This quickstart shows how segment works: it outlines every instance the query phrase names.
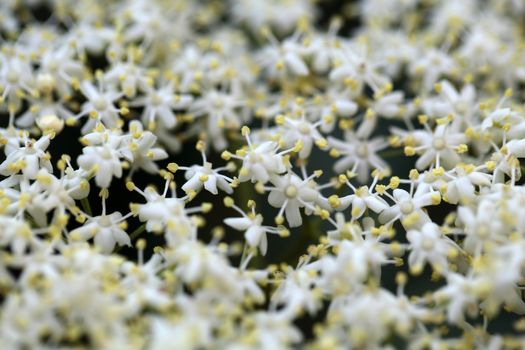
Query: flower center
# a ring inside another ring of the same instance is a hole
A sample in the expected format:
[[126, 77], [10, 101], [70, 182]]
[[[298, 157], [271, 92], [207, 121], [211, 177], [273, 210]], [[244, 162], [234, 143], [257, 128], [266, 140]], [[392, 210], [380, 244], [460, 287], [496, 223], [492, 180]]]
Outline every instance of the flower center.
[[56, 72], [58, 69], [58, 62], [55, 60], [51, 60], [53, 61], [50, 61], [48, 65], [48, 69], [53, 72]]
[[466, 113], [468, 110], [468, 106], [465, 102], [461, 101], [456, 104], [456, 110], [460, 113]]
[[253, 152], [253, 151], [249, 153], [249, 158], [251, 162], [256, 163], [261, 162], [262, 160], [262, 156], [256, 152]]
[[310, 130], [310, 124], [304, 121], [300, 123], [298, 128], [300, 132], [300, 133], [305, 134], [309, 134]]
[[427, 237], [423, 239], [422, 244], [423, 249], [428, 250], [432, 250], [434, 246], [434, 244], [433, 240]]
[[487, 238], [489, 235], [489, 231], [487, 227], [485, 226], [479, 226], [477, 231], [477, 235], [481, 238]]
[[112, 223], [110, 217], [106, 215], [104, 215], [100, 217], [99, 221], [99, 225], [104, 227], [108, 227], [111, 226]]
[[94, 102], [94, 105], [97, 110], [105, 110], [107, 107], [107, 102], [102, 97], [98, 97]]
[[366, 158], [368, 155], [368, 148], [366, 144], [361, 144], [357, 147], [356, 152], [358, 157], [362, 158]]
[[400, 204], [400, 210], [402, 214], [406, 215], [411, 214], [414, 209], [414, 207], [411, 201], [405, 201]]
[[152, 94], [151, 98], [151, 102], [152, 104], [157, 106], [161, 104], [161, 99], [159, 95], [154, 93], [155, 94]]
[[215, 98], [213, 103], [214, 107], [218, 108], [222, 108], [224, 105], [224, 101], [219, 97], [217, 97]]
[[102, 158], [103, 158], [107, 160], [111, 159], [112, 156], [110, 150], [109, 150], [106, 148], [104, 148], [101, 153]]
[[433, 148], [437, 150], [441, 150], [445, 148], [446, 147], [446, 143], [445, 141], [442, 137], [438, 137], [433, 140]]
[[285, 190], [285, 193], [286, 197], [290, 198], [294, 198], [296, 197], [298, 192], [297, 187], [293, 185], [289, 185]]
[[10, 84], [15, 84], [19, 79], [19, 75], [16, 71], [12, 70], [10, 71], [9, 71], [7, 75], [7, 79]]

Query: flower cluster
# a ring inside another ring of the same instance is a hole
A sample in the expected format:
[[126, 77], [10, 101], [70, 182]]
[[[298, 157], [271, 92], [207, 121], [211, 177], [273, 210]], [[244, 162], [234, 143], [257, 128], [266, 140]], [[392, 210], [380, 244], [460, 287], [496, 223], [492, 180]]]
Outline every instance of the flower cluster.
[[0, 347], [7, 349], [59, 348], [128, 349], [393, 349], [520, 349], [525, 347], [525, 229], [525, 190], [521, 159], [525, 158], [525, 43], [523, 39], [525, 6], [516, 0], [366, 0], [341, 6], [331, 18], [324, 5], [305, 0], [230, 0], [226, 1], [160, 0], [12, 0], [0, 1]]

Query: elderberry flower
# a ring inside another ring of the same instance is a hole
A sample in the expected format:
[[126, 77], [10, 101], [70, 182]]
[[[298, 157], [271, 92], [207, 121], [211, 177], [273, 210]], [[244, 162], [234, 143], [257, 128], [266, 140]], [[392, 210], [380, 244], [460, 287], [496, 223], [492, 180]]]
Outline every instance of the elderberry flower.
[[160, 121], [159, 125], [168, 129], [171, 129], [175, 127], [177, 123], [176, 117], [172, 110], [180, 110], [189, 107], [193, 99], [191, 95], [175, 95], [173, 85], [169, 83], [156, 89], [152, 88], [148, 88], [145, 95], [135, 98], [130, 104], [130, 106], [136, 106], [145, 107], [141, 117], [143, 123], [152, 129], [157, 125], [157, 120]]
[[276, 221], [282, 221], [284, 213], [290, 227], [296, 227], [302, 225], [302, 219], [300, 209], [305, 207], [307, 214], [315, 211], [315, 207], [319, 199], [320, 195], [312, 180], [318, 175], [313, 173], [311, 176], [302, 179], [292, 171], [284, 175], [273, 176], [270, 181], [274, 186], [263, 188], [270, 191], [268, 199], [269, 204], [279, 209], [279, 213], [276, 217]]
[[89, 217], [82, 227], [77, 228], [69, 233], [70, 239], [76, 241], [86, 241], [92, 238], [94, 239], [94, 244], [99, 248], [102, 253], [107, 254], [112, 252], [116, 244], [120, 246], [125, 245], [130, 246], [131, 242], [129, 236], [120, 225], [133, 214], [131, 213], [124, 216], [119, 212], [114, 212], [110, 214], [106, 214], [106, 198], [108, 195], [107, 189], [103, 189], [100, 194], [102, 198], [102, 212], [100, 216], [93, 217]]
[[430, 222], [425, 224], [420, 230], [409, 230], [407, 233], [407, 238], [410, 244], [408, 248], [410, 252], [408, 260], [412, 272], [421, 272], [426, 262], [429, 262], [435, 270], [440, 271], [446, 270], [448, 266], [447, 260], [447, 256], [451, 254], [457, 254], [456, 245], [449, 239], [442, 234], [439, 227], [435, 224]]
[[158, 165], [154, 162], [168, 158], [167, 152], [161, 148], [157, 147], [152, 147], [155, 145], [157, 138], [151, 131], [144, 131], [141, 123], [137, 121], [132, 121], [129, 125], [129, 135], [122, 137], [122, 154], [132, 163], [129, 175], [130, 178], [137, 169], [141, 169], [151, 174], [158, 172]]
[[[262, 225], [263, 221], [263, 215], [255, 213], [255, 206], [253, 205], [250, 213], [246, 214], [238, 207], [232, 203], [229, 203], [230, 206], [240, 213], [242, 217], [238, 218], [227, 218], [223, 220], [225, 224], [239, 231], [244, 231], [246, 241], [250, 247], [258, 248], [263, 256], [266, 255], [267, 249], [268, 248], [267, 233], [278, 234], [282, 234], [283, 231], [276, 228]], [[231, 198], [227, 199], [228, 203]]]
[[254, 145], [249, 135], [250, 131], [247, 127], [242, 129], [248, 145], [248, 149], [242, 149], [233, 154], [227, 151], [223, 152], [222, 157], [227, 160], [231, 158], [242, 160], [242, 166], [239, 172], [239, 181], [243, 182], [246, 181], [267, 183], [272, 175], [283, 174], [286, 170], [285, 162], [283, 156], [292, 150], [288, 150], [277, 153], [279, 146], [276, 142], [270, 141], [265, 141], [258, 145]]
[[87, 100], [82, 106], [82, 112], [75, 117], [78, 118], [87, 115], [91, 118], [83, 125], [82, 133], [85, 134], [93, 130], [97, 123], [98, 122], [102, 122], [105, 127], [110, 128], [116, 127], [119, 119], [119, 110], [114, 105], [115, 101], [121, 97], [121, 93], [111, 90], [105, 90], [104, 84], [102, 84], [97, 88], [91, 81], [83, 81], [80, 87], [81, 91]]
[[38, 140], [30, 139], [26, 133], [20, 140], [24, 145], [16, 149], [5, 148], [7, 157], [0, 165], [0, 174], [6, 176], [13, 175], [21, 172], [27, 179], [35, 179], [40, 168], [44, 168], [51, 172], [52, 170], [52, 166], [50, 162], [50, 155], [46, 151], [50, 143], [50, 136], [41, 136]]
[[102, 188], [108, 188], [110, 185], [113, 177], [120, 178], [123, 173], [122, 164], [120, 160], [121, 152], [117, 149], [115, 149], [113, 143], [103, 143], [102, 145], [96, 146], [88, 146], [83, 149], [83, 154], [78, 157], [77, 162], [82, 169], [89, 172], [93, 171], [95, 174], [95, 181], [97, 185]]

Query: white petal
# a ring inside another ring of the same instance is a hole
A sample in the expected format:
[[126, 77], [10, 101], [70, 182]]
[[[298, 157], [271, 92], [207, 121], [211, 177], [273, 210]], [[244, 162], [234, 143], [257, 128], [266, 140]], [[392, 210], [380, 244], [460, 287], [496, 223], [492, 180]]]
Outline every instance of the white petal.
[[225, 224], [237, 230], [242, 231], [246, 230], [252, 225], [252, 221], [248, 218], [243, 217], [241, 218], [226, 218], [224, 221]]

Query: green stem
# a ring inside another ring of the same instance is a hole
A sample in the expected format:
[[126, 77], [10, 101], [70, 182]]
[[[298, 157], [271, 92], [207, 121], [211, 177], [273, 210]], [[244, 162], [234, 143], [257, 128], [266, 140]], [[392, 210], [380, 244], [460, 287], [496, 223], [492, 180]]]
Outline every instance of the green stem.
[[[136, 229], [130, 234], [129, 235], [130, 241], [134, 241], [138, 236], [144, 232], [146, 228], [146, 224], [143, 224]], [[115, 249], [115, 253], [117, 253], [125, 246], [119, 246]]]
[[92, 216], [92, 211], [90, 205], [90, 204], [87, 197], [85, 197], [80, 200], [83, 210], [90, 216]]
[[140, 226], [129, 235], [131, 241], [135, 240], [138, 236], [144, 232], [146, 228], [146, 224], [143, 224]]
[[386, 158], [400, 156], [404, 154], [404, 150], [400, 148], [395, 148], [397, 149], [389, 149], [384, 151], [378, 152], [378, 155], [383, 158]]

